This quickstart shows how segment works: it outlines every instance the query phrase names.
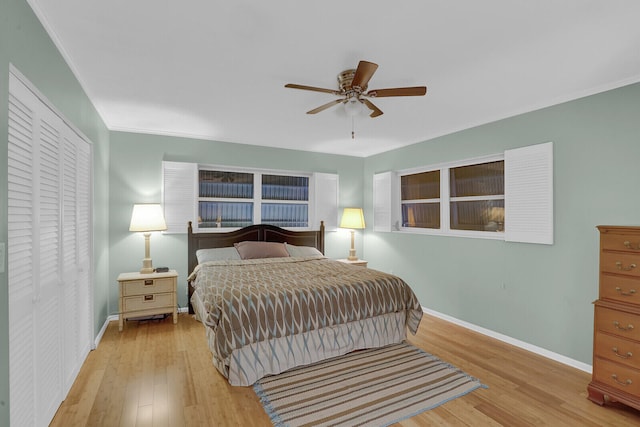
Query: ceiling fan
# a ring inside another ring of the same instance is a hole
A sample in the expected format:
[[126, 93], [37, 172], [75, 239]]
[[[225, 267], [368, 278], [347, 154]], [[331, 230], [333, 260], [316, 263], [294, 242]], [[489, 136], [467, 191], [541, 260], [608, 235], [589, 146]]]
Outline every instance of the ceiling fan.
[[358, 65], [357, 69], [349, 69], [341, 72], [337, 77], [339, 85], [339, 90], [321, 88], [288, 83], [284, 87], [289, 88], [329, 93], [341, 97], [318, 107], [307, 112], [307, 114], [315, 114], [338, 104], [345, 104], [345, 108], [349, 110], [354, 111], [360, 108], [361, 103], [371, 110], [370, 117], [375, 118], [384, 113], [368, 99], [375, 98], [405, 96], [422, 96], [426, 94], [427, 88], [423, 86], [394, 88], [367, 90], [369, 81], [379, 66], [374, 63], [366, 61], [360, 61]]

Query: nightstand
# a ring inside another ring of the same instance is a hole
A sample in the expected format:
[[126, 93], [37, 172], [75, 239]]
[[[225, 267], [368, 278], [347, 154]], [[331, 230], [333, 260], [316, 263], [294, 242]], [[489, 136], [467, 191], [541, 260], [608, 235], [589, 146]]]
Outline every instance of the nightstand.
[[120, 274], [117, 279], [119, 283], [119, 331], [123, 330], [124, 320], [129, 318], [171, 313], [173, 317], [173, 323], [177, 324], [177, 273], [174, 269], [167, 272], [144, 274], [138, 272], [124, 273]]
[[337, 261], [342, 262], [348, 264], [365, 267], [366, 269], [368, 262], [366, 261], [361, 259], [355, 260], [341, 259], [337, 259]]

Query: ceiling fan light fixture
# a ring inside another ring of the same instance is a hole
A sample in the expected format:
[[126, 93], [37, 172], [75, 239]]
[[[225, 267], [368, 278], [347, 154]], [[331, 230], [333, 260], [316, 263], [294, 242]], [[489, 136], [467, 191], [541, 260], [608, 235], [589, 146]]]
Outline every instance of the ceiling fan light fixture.
[[362, 113], [363, 111], [363, 105], [356, 97], [352, 97], [348, 99], [347, 99], [344, 105], [345, 112], [350, 116], [353, 117]]

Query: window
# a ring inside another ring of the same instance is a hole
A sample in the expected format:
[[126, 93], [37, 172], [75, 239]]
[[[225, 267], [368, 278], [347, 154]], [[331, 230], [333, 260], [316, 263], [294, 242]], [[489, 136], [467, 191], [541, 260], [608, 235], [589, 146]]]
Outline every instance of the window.
[[337, 229], [338, 207], [338, 176], [334, 174], [318, 173], [297, 173], [282, 171], [251, 169], [244, 169], [188, 163], [163, 161], [163, 204], [169, 233], [185, 233], [189, 220], [196, 231], [216, 231], [220, 229], [238, 228], [254, 224], [268, 224], [289, 228], [307, 228], [316, 229], [323, 220], [328, 231]]
[[228, 227], [243, 227], [253, 224], [254, 174], [250, 173], [204, 170], [199, 170], [199, 179], [198, 227], [202, 229]]
[[261, 213], [262, 223], [274, 225], [281, 227], [308, 227], [309, 176], [262, 175], [262, 198]]
[[485, 163], [449, 168], [450, 210], [450, 230], [465, 230], [503, 232], [504, 219], [504, 160]]
[[399, 231], [499, 239], [523, 242], [553, 244], [553, 177], [552, 142], [533, 146], [507, 150], [504, 154], [398, 172], [385, 172], [374, 175], [374, 231]]
[[431, 171], [401, 176], [400, 181], [401, 191], [402, 227], [440, 229], [440, 170]]
[[[400, 230], [413, 229], [422, 229], [449, 232], [502, 232], [504, 221], [504, 161], [500, 159], [475, 163], [450, 164], [431, 170], [399, 174], [401, 217]], [[447, 218], [444, 222], [440, 218]]]
[[244, 227], [256, 223], [275, 225], [281, 227], [297, 228], [309, 226], [309, 176], [303, 176], [266, 174], [258, 172], [249, 173], [214, 170], [199, 170], [199, 206], [198, 225], [200, 229], [213, 228], [233, 228]]

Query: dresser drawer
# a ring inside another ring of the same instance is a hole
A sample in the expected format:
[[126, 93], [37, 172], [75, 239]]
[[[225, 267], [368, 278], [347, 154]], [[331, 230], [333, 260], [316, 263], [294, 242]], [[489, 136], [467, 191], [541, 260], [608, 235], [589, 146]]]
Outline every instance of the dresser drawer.
[[599, 298], [619, 301], [631, 304], [636, 304], [640, 305], [640, 278], [629, 277], [625, 276], [612, 275], [604, 273], [600, 277]]
[[616, 252], [602, 252], [600, 259], [600, 270], [604, 272], [612, 273], [631, 276], [640, 277], [640, 255], [632, 253]]
[[596, 306], [595, 309], [595, 326], [597, 331], [601, 331], [638, 341], [640, 340], [640, 315]]
[[594, 359], [593, 376], [594, 380], [601, 382], [617, 389], [633, 395], [640, 395], [640, 371], [603, 359], [596, 357]]
[[612, 360], [633, 368], [640, 368], [640, 342], [626, 340], [622, 338], [602, 333], [596, 333], [594, 345], [594, 356], [602, 358]]
[[601, 236], [601, 250], [627, 251], [634, 251], [640, 254], [640, 234], [626, 233], [603, 233]]
[[165, 293], [163, 294], [150, 294], [131, 296], [123, 298], [123, 311], [125, 312], [145, 310], [165, 307], [172, 308], [173, 306], [173, 293]]
[[139, 295], [155, 293], [172, 292], [175, 278], [155, 278], [153, 279], [142, 279], [122, 282], [123, 292], [123, 296]]

